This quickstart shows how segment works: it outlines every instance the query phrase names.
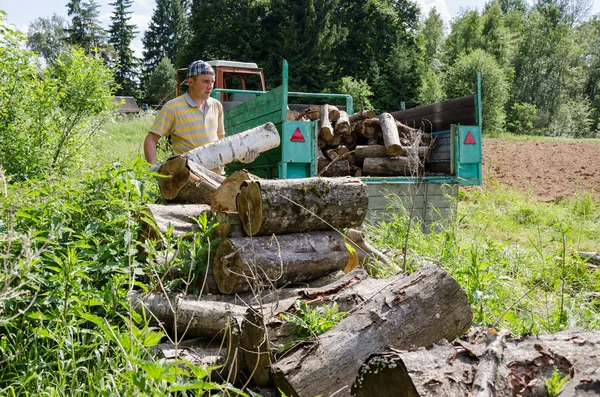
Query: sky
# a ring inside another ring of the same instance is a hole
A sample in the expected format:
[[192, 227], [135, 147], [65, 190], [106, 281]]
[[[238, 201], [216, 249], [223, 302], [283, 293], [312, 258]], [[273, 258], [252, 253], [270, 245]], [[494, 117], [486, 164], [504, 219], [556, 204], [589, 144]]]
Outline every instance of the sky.
[[[19, 30], [26, 32], [30, 22], [40, 17], [49, 18], [55, 13], [68, 20], [66, 5], [69, 0], [22, 0], [23, 2], [16, 0], [0, 0], [0, 9], [6, 11], [8, 22], [14, 24]], [[427, 14], [432, 7], [436, 7], [437, 11], [441, 14], [447, 29], [451, 20], [461, 8], [473, 8], [482, 9], [487, 0], [417, 0], [423, 15]], [[141, 38], [146, 30], [155, 6], [155, 0], [134, 0], [131, 10], [133, 13], [131, 22], [137, 26], [139, 33], [132, 44], [133, 49], [139, 58], [142, 54], [142, 47]], [[114, 8], [108, 4], [114, 0], [96, 0], [100, 7], [100, 21], [106, 29], [110, 24], [110, 17]], [[600, 0], [593, 1], [592, 15], [600, 13]]]

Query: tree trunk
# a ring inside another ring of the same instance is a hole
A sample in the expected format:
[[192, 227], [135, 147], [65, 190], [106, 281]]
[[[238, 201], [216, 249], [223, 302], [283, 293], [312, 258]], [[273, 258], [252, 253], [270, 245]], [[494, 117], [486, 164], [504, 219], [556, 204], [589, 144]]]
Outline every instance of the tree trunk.
[[434, 345], [412, 351], [394, 351], [387, 353], [374, 354], [361, 369], [352, 390], [355, 396], [433, 397], [441, 396], [510, 397], [514, 396], [543, 397], [548, 395], [546, 383], [556, 371], [562, 377], [570, 377], [561, 389], [560, 396], [591, 396], [600, 393], [600, 379], [598, 372], [600, 357], [597, 352], [600, 345], [600, 332], [565, 331], [556, 334], [525, 337], [508, 338], [506, 332], [497, 333], [494, 329], [489, 329], [483, 342], [456, 340], [452, 345], [444, 340]]
[[452, 340], [467, 330], [471, 324], [472, 316], [470, 305], [466, 295], [457, 282], [447, 273], [435, 265], [426, 265], [408, 277], [397, 276], [389, 280], [387, 287], [382, 289], [333, 328], [320, 336], [310, 347], [296, 350], [273, 365], [274, 383], [288, 396], [313, 397], [317, 395], [330, 396], [337, 392], [336, 396], [350, 396], [350, 385], [354, 382], [360, 367], [372, 353], [384, 351], [390, 345], [404, 350], [412, 347], [425, 346], [445, 338]]
[[325, 141], [329, 141], [333, 138], [334, 134], [331, 122], [329, 118], [329, 105], [326, 104], [322, 106], [321, 111], [320, 127], [319, 132], [320, 130], [320, 135]]
[[363, 171], [366, 175], [375, 176], [416, 176], [418, 169], [418, 161], [407, 157], [381, 158], [368, 158], [363, 161]]
[[235, 172], [226, 178], [213, 193], [211, 201], [211, 208], [213, 212], [236, 212], [237, 210], [235, 200], [240, 191], [242, 183], [246, 180], [257, 180], [259, 178], [251, 174], [245, 170], [241, 170]]
[[250, 238], [229, 239], [225, 240], [219, 245], [215, 258], [213, 274], [221, 292], [228, 294], [261, 289], [261, 287], [277, 287], [317, 278], [334, 271], [344, 269], [348, 263], [349, 258], [343, 237], [336, 231], [303, 233], [274, 236], [266, 236]]
[[268, 334], [265, 327], [264, 318], [255, 308], [249, 308], [246, 313], [241, 328], [242, 333], [241, 340], [241, 345], [246, 367], [249, 373], [249, 377], [253, 380], [255, 384], [261, 387], [269, 386], [272, 382], [271, 375], [269, 369], [273, 361]]
[[229, 136], [214, 142], [193, 149], [181, 155], [183, 157], [208, 169], [216, 169], [232, 162], [243, 162], [251, 152], [257, 152], [261, 153], [276, 147], [280, 146], [280, 136], [274, 124], [269, 122], [265, 124], [237, 134]]
[[349, 160], [338, 157], [335, 161], [333, 161], [328, 164], [320, 171], [319, 170], [318, 176], [327, 177], [340, 177], [349, 176], [351, 171]]
[[387, 113], [382, 113], [379, 117], [380, 122], [383, 135], [383, 139], [388, 155], [392, 157], [400, 155], [401, 151], [400, 138], [398, 134], [398, 129], [397, 129], [395, 120], [391, 114]]
[[356, 227], [362, 224], [366, 215], [368, 204], [368, 195], [366, 186], [361, 180], [353, 178], [320, 178], [316, 177], [287, 180], [273, 180], [245, 181], [237, 200], [237, 207], [244, 229], [249, 236], [277, 234], [323, 230], [334, 228]]
[[339, 111], [339, 117], [336, 122], [334, 129], [335, 134], [337, 135], [344, 136], [349, 135], [352, 130], [351, 128], [348, 114], [344, 111]]
[[357, 146], [354, 153], [357, 164], [363, 164], [364, 160], [367, 158], [381, 157], [390, 158], [384, 145], [368, 145], [366, 146]]

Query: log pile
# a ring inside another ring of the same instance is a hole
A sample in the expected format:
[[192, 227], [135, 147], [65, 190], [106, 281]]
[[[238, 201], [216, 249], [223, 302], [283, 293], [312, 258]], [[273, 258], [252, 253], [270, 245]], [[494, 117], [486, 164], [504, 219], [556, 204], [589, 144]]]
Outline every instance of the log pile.
[[365, 176], [415, 176], [421, 174], [427, 158], [436, 143], [431, 134], [408, 126], [398, 121], [388, 112], [376, 116], [375, 112], [365, 110], [351, 115], [331, 105], [326, 104], [322, 106], [312, 106], [301, 112], [289, 116], [292, 120], [318, 121], [318, 140], [317, 167], [319, 176], [344, 176], [351, 175], [356, 177]]

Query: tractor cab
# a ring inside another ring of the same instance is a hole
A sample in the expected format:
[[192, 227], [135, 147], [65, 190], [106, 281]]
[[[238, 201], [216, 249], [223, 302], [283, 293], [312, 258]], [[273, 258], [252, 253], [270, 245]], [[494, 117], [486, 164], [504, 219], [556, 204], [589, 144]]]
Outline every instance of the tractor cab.
[[[216, 60], [207, 61], [213, 68], [215, 72], [215, 88], [220, 89], [237, 90], [231, 93], [220, 92], [218, 98], [222, 103], [225, 111], [240, 104], [256, 97], [255, 91], [266, 92], [264, 76], [262, 68], [259, 68], [256, 63]], [[177, 96], [180, 95], [181, 82], [185, 79], [187, 72], [187, 68], [182, 68], [177, 70]], [[242, 91], [249, 91], [248, 93], [240, 92]]]

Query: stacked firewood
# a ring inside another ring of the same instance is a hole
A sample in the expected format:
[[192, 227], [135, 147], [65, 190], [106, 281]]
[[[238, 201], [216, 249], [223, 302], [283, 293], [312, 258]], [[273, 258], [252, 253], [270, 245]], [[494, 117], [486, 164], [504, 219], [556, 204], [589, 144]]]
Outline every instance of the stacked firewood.
[[418, 129], [412, 128], [396, 120], [388, 113], [383, 113], [377, 116], [374, 111], [366, 110], [350, 115], [334, 106], [326, 104], [322, 106], [311, 106], [301, 112], [288, 115], [293, 120], [318, 121], [318, 174], [322, 176], [416, 176], [421, 172], [425, 161], [435, 144], [430, 133], [424, 133]]

